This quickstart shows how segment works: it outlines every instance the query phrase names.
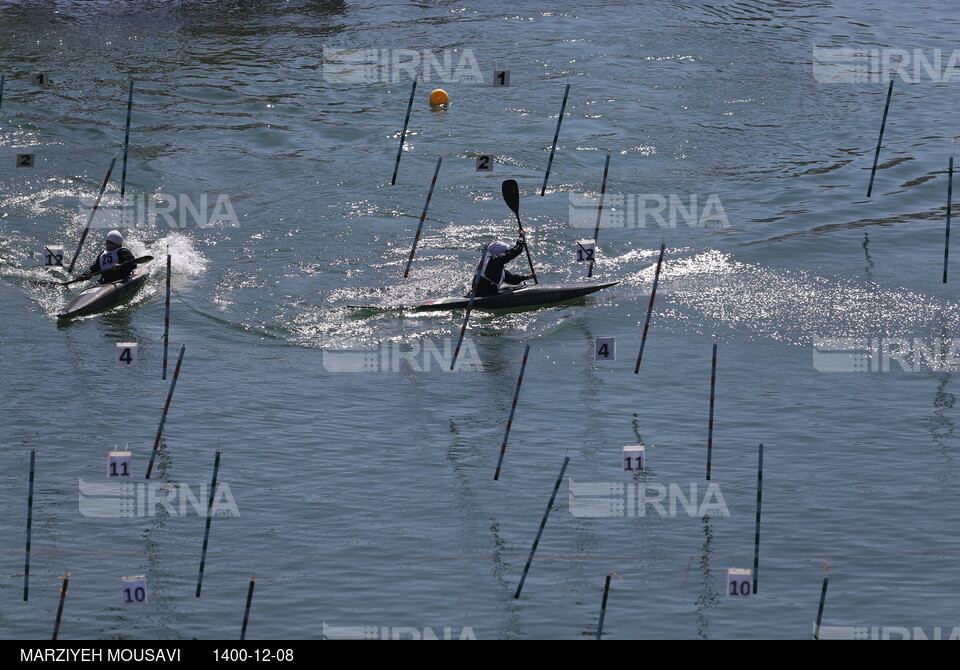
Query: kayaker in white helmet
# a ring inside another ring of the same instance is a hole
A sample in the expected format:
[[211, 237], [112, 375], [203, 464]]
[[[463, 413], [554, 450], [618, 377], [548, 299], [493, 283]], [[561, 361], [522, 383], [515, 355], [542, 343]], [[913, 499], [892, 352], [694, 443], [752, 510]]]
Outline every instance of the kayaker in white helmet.
[[95, 272], [102, 272], [99, 279], [99, 283], [107, 283], [125, 279], [131, 275], [136, 265], [131, 263], [135, 258], [131, 251], [123, 246], [125, 240], [118, 230], [111, 230], [105, 237], [104, 250], [87, 272], [79, 276], [78, 279], [89, 279]]
[[496, 241], [487, 246], [487, 256], [480, 270], [476, 296], [486, 296], [495, 295], [499, 292], [501, 284], [517, 285], [524, 281], [536, 278], [535, 274], [525, 275], [515, 275], [505, 269], [505, 265], [522, 253], [526, 245], [522, 232], [514, 247], [509, 247], [504, 241]]

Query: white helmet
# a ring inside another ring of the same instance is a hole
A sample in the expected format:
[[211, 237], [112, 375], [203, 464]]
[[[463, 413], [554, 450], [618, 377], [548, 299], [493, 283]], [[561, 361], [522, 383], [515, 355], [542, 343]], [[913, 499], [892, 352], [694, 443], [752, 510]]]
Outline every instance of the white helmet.
[[105, 240], [113, 243], [119, 246], [123, 246], [124, 239], [122, 235], [119, 231], [115, 230], [111, 230], [106, 236]]
[[496, 256], [501, 254], [505, 252], [509, 249], [508, 245], [502, 241], [497, 241], [488, 245], [487, 251], [490, 256]]

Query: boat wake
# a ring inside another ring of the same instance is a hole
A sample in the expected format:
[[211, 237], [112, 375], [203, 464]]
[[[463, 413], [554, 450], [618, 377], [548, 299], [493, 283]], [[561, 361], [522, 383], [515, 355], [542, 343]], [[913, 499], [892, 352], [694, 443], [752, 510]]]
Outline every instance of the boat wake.
[[[729, 253], [710, 250], [665, 262], [660, 283], [664, 301], [658, 312], [677, 321], [692, 331], [704, 334], [736, 330], [747, 330], [759, 336], [793, 345], [809, 345], [811, 336], [846, 337], [884, 336], [949, 336], [960, 331], [960, 304], [946, 302], [901, 288], [886, 287], [875, 283], [825, 278], [802, 271], [776, 270], [734, 260]], [[632, 280], [643, 281], [652, 269], [648, 268], [631, 276]]]
[[[31, 250], [43, 248], [40, 242], [28, 243], [26, 247], [14, 246], [7, 242], [0, 248], [0, 278], [22, 285], [27, 297], [32, 301], [49, 317], [55, 318], [69, 302], [73, 295], [86, 284], [80, 283], [66, 287], [58, 286], [52, 283], [69, 281], [88, 267], [97, 247], [89, 239], [76, 265], [74, 275], [67, 274], [65, 268], [49, 267], [38, 264]], [[166, 256], [168, 249], [171, 256], [171, 272], [175, 286], [178, 277], [194, 277], [202, 275], [205, 271], [208, 261], [195, 247], [193, 241], [185, 235], [173, 233], [161, 239], [149, 241], [142, 239], [135, 233], [129, 233], [126, 238], [126, 245], [136, 257], [151, 255], [155, 257], [150, 268], [151, 281], [129, 301], [117, 309], [129, 309], [150, 299], [158, 292], [160, 283], [166, 272]], [[73, 252], [67, 250], [68, 257]]]

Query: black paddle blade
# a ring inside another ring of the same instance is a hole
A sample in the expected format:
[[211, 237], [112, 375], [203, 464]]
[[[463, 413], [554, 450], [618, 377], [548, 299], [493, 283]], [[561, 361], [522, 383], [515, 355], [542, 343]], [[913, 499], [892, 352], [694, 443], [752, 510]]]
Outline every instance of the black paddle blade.
[[519, 216], [520, 197], [518, 184], [514, 179], [502, 181], [502, 194], [505, 202], [512, 211]]

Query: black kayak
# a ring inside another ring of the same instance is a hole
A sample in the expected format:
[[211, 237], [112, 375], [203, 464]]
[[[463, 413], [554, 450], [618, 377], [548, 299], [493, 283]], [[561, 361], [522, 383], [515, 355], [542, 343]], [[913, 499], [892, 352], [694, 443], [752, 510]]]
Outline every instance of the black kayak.
[[65, 320], [88, 315], [97, 312], [108, 309], [134, 296], [137, 292], [146, 282], [150, 274], [149, 262], [136, 268], [130, 277], [122, 280], [100, 284], [96, 284], [85, 289], [78, 293], [57, 318]]
[[[597, 284], [536, 284], [504, 289], [496, 295], [479, 297], [474, 300], [473, 309], [482, 310], [496, 310], [522, 308], [550, 305], [576, 299], [617, 284], [618, 282]], [[415, 307], [414, 311], [425, 311], [463, 309], [467, 308], [470, 299], [466, 297], [451, 297], [428, 301]]]

